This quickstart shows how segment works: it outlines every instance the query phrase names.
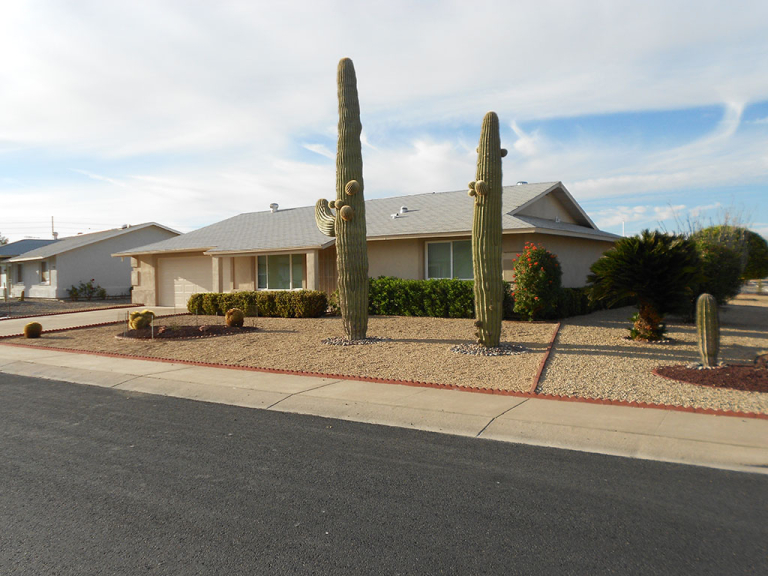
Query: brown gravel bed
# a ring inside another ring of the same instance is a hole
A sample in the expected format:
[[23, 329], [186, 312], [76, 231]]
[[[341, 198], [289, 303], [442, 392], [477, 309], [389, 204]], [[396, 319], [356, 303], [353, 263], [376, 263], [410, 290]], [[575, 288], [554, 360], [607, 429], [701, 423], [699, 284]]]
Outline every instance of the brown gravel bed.
[[[652, 370], [661, 366], [693, 363], [699, 361], [695, 326], [672, 320], [668, 325], [669, 344], [651, 344], [625, 340], [634, 308], [622, 308], [564, 320], [552, 353], [537, 390], [538, 393], [686, 406], [747, 412], [768, 413], [768, 394], [720, 388], [706, 387], [667, 379], [653, 374]], [[726, 363], [745, 364], [751, 363], [758, 351], [768, 348], [768, 299], [744, 293], [724, 308], [721, 314], [721, 360]]]
[[[38, 340], [12, 339], [8, 342], [183, 360], [399, 380], [408, 380], [468, 387], [528, 392], [556, 325], [547, 323], [503, 322], [502, 341], [523, 345], [530, 351], [522, 354], [491, 357], [456, 354], [449, 349], [454, 345], [468, 342], [475, 329], [471, 319], [370, 317], [368, 335], [390, 339], [370, 346], [329, 346], [320, 342], [325, 338], [343, 335], [341, 320], [335, 316], [313, 319], [257, 318], [258, 331], [254, 333], [196, 340], [168, 341], [134, 341], [114, 338], [122, 329], [117, 325], [44, 334]], [[211, 317], [181, 316], [172, 321], [178, 324], [196, 322], [211, 324]], [[246, 318], [246, 326], [252, 325], [254, 319]]]
[[702, 386], [760, 392], [768, 392], [768, 370], [756, 368], [752, 366], [740, 365], [724, 365], [709, 369], [690, 368], [685, 365], [675, 365], [671, 366], [663, 366], [655, 370], [657, 374], [670, 379]]

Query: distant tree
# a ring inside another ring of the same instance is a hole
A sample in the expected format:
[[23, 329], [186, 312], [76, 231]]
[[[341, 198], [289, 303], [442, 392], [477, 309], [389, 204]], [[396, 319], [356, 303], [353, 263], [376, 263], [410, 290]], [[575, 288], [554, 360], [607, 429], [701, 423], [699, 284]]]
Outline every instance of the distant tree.
[[591, 266], [588, 294], [591, 302], [605, 302], [609, 307], [624, 300], [634, 301], [639, 310], [633, 319], [633, 327], [630, 331], [630, 337], [652, 340], [659, 340], [664, 332], [663, 318], [666, 313], [686, 310], [692, 298], [695, 287], [702, 282], [701, 262], [694, 242], [683, 236], [645, 230], [638, 236], [623, 238], [617, 241], [615, 247], [607, 251]]
[[702, 281], [695, 287], [692, 296], [691, 305], [688, 315], [691, 322], [694, 317], [696, 300], [701, 293], [708, 293], [715, 297], [718, 305], [724, 305], [729, 300], [736, 297], [741, 290], [743, 284], [742, 275], [744, 268], [744, 261], [742, 253], [736, 245], [727, 243], [722, 243], [713, 238], [705, 236], [693, 236], [693, 240], [698, 251], [701, 262]]
[[0, 245], [4, 245], [8, 243], [8, 239], [5, 237], [0, 233]]
[[748, 248], [748, 259], [742, 275], [744, 280], [761, 279], [768, 277], [768, 242], [760, 235], [750, 230], [745, 230]]

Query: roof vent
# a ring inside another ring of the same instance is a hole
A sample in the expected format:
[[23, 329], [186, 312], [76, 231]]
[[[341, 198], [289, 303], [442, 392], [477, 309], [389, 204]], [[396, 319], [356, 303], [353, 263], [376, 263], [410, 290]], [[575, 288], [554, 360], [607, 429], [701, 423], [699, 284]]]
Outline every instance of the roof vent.
[[408, 212], [408, 208], [405, 206], [401, 206], [400, 210], [399, 211], [400, 214], [404, 214]]
[[121, 227], [121, 229], [126, 229], [130, 226], [127, 224], [122, 224]]
[[519, 181], [515, 184], [519, 186], [522, 185], [528, 184], [528, 182], [526, 181]]
[[52, 235], [54, 240], [58, 240], [58, 232], [53, 232]]
[[276, 203], [271, 203], [269, 206], [270, 209], [272, 213], [276, 212], [278, 211], [279, 205]]
[[395, 219], [399, 218], [400, 214], [398, 213], [393, 213], [392, 215], [391, 213], [391, 218], [394, 219]]

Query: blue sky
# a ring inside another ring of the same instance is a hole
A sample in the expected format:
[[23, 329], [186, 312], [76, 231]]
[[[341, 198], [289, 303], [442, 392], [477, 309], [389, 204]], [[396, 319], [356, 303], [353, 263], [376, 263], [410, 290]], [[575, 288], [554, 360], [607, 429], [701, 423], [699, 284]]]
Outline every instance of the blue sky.
[[738, 9], [714, 1], [680, 2], [458, 2], [265, 2], [87, 1], [75, 2], [32, 1], [4, 4], [0, 14], [0, 234], [12, 239], [50, 236], [51, 215], [61, 236], [153, 220], [186, 232], [245, 211], [308, 205], [333, 196], [336, 117], [335, 70], [339, 57], [350, 56], [356, 64], [364, 131], [364, 169], [367, 198], [462, 189], [474, 177], [475, 149], [484, 112], [495, 109], [502, 122], [502, 144], [510, 150], [504, 165], [505, 183], [562, 180], [600, 228], [630, 235], [646, 227], [673, 230], [686, 220], [719, 221], [726, 212], [768, 237], [768, 35], [764, 34], [768, 3], [740, 1]]

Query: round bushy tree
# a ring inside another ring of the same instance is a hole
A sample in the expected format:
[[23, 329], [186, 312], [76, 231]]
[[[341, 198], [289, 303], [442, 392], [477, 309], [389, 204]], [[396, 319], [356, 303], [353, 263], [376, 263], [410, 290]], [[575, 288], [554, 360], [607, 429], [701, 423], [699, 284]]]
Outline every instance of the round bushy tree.
[[633, 300], [640, 311], [634, 318], [634, 325], [630, 333], [632, 337], [653, 340], [661, 339], [664, 331], [663, 318], [666, 313], [687, 309], [695, 289], [702, 281], [699, 258], [694, 242], [681, 236], [643, 230], [640, 235], [618, 240], [614, 248], [609, 250], [593, 264], [588, 278], [589, 286], [589, 298], [591, 302], [605, 302], [609, 307], [625, 300]]
[[725, 245], [717, 243], [707, 239], [696, 240], [696, 245], [701, 261], [701, 271], [704, 281], [696, 287], [691, 306], [692, 312], [695, 305], [695, 301], [701, 293], [708, 293], [715, 297], [718, 305], [722, 305], [739, 294], [742, 286], [742, 268], [739, 252]]
[[527, 242], [522, 252], [515, 258], [513, 277], [515, 284], [514, 293], [514, 311], [524, 318], [531, 320], [551, 317], [555, 315], [557, 306], [558, 296], [561, 286], [562, 271], [555, 255], [549, 252], [542, 246]]
[[742, 274], [743, 280], [762, 279], [768, 277], [768, 242], [760, 235], [750, 230], [745, 230], [746, 241], [748, 250], [748, 254], [747, 263]]

